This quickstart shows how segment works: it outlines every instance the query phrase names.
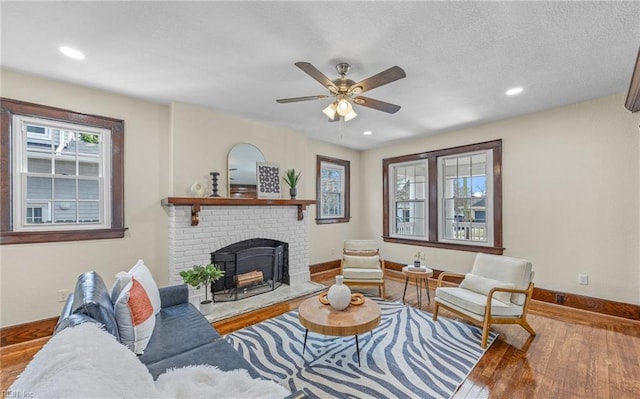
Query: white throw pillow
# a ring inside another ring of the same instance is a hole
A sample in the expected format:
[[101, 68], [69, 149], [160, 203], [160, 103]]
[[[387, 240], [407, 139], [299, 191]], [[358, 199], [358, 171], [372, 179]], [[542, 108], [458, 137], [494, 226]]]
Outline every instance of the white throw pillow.
[[132, 277], [130, 282], [124, 288], [121, 292], [114, 306], [117, 324], [121, 342], [137, 354], [143, 354], [153, 332], [156, 321], [155, 314], [151, 299], [137, 277]]
[[136, 279], [143, 287], [148, 295], [154, 310], [154, 315], [160, 312], [161, 308], [161, 303], [158, 286], [156, 284], [150, 271], [141, 258], [128, 273], [131, 277]]
[[110, 292], [112, 303], [115, 304], [123, 289], [131, 280], [131, 276], [126, 272], [118, 272], [115, 276], [115, 280], [113, 284]]
[[[485, 295], [488, 295], [490, 290], [497, 287], [504, 288], [514, 288], [514, 284], [501, 282], [501, 281], [479, 276], [471, 273], [467, 273], [463, 281], [461, 283], [459, 287]], [[493, 295], [493, 299], [495, 299], [506, 304], [511, 304], [511, 293], [505, 292], [495, 292]]]
[[343, 268], [363, 268], [365, 269], [380, 268], [380, 258], [378, 255], [372, 256], [357, 256], [343, 255]]

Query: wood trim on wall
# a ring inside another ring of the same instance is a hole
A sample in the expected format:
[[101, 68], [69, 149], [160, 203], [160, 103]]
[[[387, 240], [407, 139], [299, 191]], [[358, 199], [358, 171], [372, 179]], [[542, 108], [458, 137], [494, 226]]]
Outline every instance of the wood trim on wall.
[[311, 276], [312, 275], [335, 269], [339, 269], [341, 265], [341, 260], [332, 260], [334, 261], [330, 261], [316, 264], [312, 265], [309, 266], [310, 272]]
[[48, 337], [52, 335], [58, 320], [58, 317], [51, 317], [53, 318], [44, 319], [8, 327], [0, 328], [0, 347], [16, 344], [36, 339]]

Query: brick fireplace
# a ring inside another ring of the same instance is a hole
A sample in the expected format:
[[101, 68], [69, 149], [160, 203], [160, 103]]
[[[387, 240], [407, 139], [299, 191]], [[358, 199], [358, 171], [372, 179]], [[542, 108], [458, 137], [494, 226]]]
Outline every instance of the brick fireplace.
[[[309, 264], [309, 243], [308, 220], [304, 218], [304, 208], [292, 201], [282, 200], [271, 201], [249, 200], [229, 200], [200, 199], [197, 208], [188, 203], [181, 203], [179, 198], [169, 198], [162, 203], [167, 206], [169, 220], [169, 284], [179, 284], [183, 282], [179, 275], [180, 271], [189, 269], [195, 265], [203, 265], [211, 262], [211, 254], [220, 249], [242, 241], [254, 239], [265, 239], [279, 241], [288, 244], [288, 269], [289, 283], [292, 287], [310, 281]], [[191, 300], [195, 305], [204, 298], [204, 291], [191, 289]], [[221, 205], [217, 203], [231, 203], [234, 205]]]

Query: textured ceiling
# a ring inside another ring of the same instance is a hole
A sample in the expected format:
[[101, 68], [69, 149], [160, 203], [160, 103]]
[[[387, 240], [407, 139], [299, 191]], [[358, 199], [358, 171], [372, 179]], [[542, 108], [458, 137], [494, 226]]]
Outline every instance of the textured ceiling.
[[[196, 104], [257, 121], [288, 128], [310, 137], [357, 149], [375, 148], [390, 142], [461, 128], [627, 91], [638, 47], [640, 2], [175, 2], [1, 2], [1, 67], [169, 104], [174, 101]], [[403, 106], [395, 115], [356, 106], [359, 117], [346, 123], [328, 123], [322, 111], [330, 99], [277, 105], [276, 98], [329, 94], [327, 90], [293, 65], [298, 61], [310, 62], [332, 79], [338, 76], [334, 65], [345, 60], [353, 66], [348, 76], [356, 82], [397, 64], [406, 71], [407, 78], [365, 93], [370, 97]], [[86, 53], [85, 61], [75, 61], [62, 56], [57, 49], [60, 45], [70, 45]], [[524, 93], [508, 98], [503, 92], [514, 86], [524, 86]], [[361, 134], [366, 129], [374, 133], [368, 137]]]

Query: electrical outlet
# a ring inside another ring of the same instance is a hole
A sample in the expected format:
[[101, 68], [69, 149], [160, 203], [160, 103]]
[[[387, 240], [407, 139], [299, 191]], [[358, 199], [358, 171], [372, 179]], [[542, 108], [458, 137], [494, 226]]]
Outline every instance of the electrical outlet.
[[581, 273], [579, 274], [578, 275], [578, 283], [581, 285], [588, 285], [589, 283], [589, 277], [587, 274], [583, 274]]
[[66, 301], [69, 294], [69, 290], [67, 289], [60, 289], [62, 290], [58, 290], [57, 295], [58, 293], [58, 302], [64, 302]]

